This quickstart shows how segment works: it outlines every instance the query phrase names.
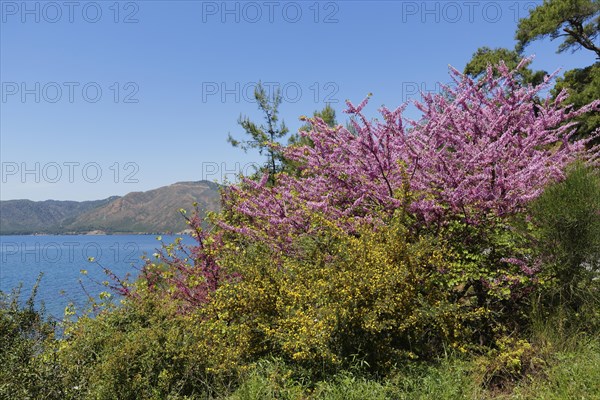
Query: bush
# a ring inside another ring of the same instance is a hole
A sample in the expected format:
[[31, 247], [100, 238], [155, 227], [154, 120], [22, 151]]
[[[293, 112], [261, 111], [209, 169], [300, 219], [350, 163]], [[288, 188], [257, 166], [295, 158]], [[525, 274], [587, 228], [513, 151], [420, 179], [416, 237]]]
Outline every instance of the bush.
[[553, 307], [559, 303], [570, 306], [576, 310], [590, 300], [599, 305], [600, 294], [594, 281], [598, 279], [600, 270], [600, 174], [597, 169], [587, 167], [582, 163], [577, 163], [571, 166], [564, 181], [549, 186], [531, 206], [533, 221], [540, 231], [537, 246], [544, 265], [542, 278], [552, 281], [554, 290], [547, 293], [555, 298], [552, 302]]
[[55, 325], [45, 318], [44, 309], [36, 310], [34, 306], [37, 289], [42, 276], [40, 275], [32, 290], [31, 294], [24, 304], [20, 304], [21, 285], [9, 294], [0, 292], [0, 399], [34, 398], [39, 399], [60, 398], [61, 389], [54, 378], [59, 366], [55, 359], [44, 357], [45, 352], [55, 345]]
[[490, 350], [486, 356], [480, 358], [478, 365], [479, 373], [481, 377], [480, 385], [487, 388], [500, 389], [505, 390], [513, 386], [524, 377], [534, 373], [543, 368], [544, 362], [541, 358], [537, 356], [534, 347], [526, 340], [507, 336], [501, 338], [496, 341], [496, 348]]
[[203, 375], [204, 369], [200, 358], [194, 350], [195, 343], [192, 333], [193, 327], [189, 319], [174, 312], [173, 305], [148, 297], [141, 301], [127, 301], [122, 307], [101, 311], [97, 316], [82, 316], [74, 323], [67, 326], [58, 354], [61, 364], [65, 398], [122, 399], [175, 399], [191, 396], [201, 395], [210, 389]]
[[[466, 280], [475, 274], [480, 279], [481, 271], [473, 274], [462, 263], [452, 263], [459, 257], [450, 251], [443, 236], [424, 235], [414, 236], [404, 222], [401, 213], [397, 214], [382, 227], [364, 226], [355, 234], [350, 234], [324, 218], [314, 217], [322, 229], [321, 234], [298, 237], [294, 242], [294, 252], [282, 253], [258, 242], [233, 252], [223, 261], [242, 278], [218, 288], [211, 302], [199, 313], [205, 317], [204, 326], [214, 326], [213, 332], [219, 332], [218, 325], [226, 332], [236, 332], [240, 335], [237, 341], [237, 362], [257, 359], [267, 354], [281, 356], [285, 361], [301, 365], [317, 374], [328, 374], [348, 365], [351, 360], [362, 360], [373, 371], [386, 371], [396, 362], [419, 358], [430, 358], [449, 348], [464, 350], [478, 338], [477, 330], [490, 316], [489, 304], [479, 304], [463, 293]], [[216, 354], [233, 353], [230, 337], [225, 347], [213, 342]]]

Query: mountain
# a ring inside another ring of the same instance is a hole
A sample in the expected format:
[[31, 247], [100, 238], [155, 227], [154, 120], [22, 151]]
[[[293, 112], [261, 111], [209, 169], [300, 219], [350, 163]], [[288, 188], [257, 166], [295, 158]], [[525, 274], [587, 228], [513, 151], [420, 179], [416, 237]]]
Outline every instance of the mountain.
[[78, 216], [88, 211], [108, 204], [119, 197], [112, 197], [102, 200], [80, 202], [74, 201], [64, 201], [48, 200], [44, 201], [16, 200], [0, 201], [0, 234], [27, 234], [39, 232], [48, 233], [59, 233], [65, 230], [67, 226]]
[[219, 207], [219, 186], [210, 182], [202, 181], [200, 182], [182, 182], [145, 192], [132, 192], [105, 205], [86, 212], [79, 216], [69, 227], [76, 232], [98, 230], [108, 232], [131, 233], [166, 232], [177, 232], [188, 228], [183, 217], [177, 211], [182, 208], [191, 211], [193, 202], [197, 202], [199, 208], [203, 211], [217, 211]]
[[191, 212], [195, 201], [201, 211], [218, 211], [220, 204], [219, 185], [208, 181], [182, 182], [144, 192], [133, 192], [121, 197], [116, 196], [104, 200], [80, 202], [51, 200], [38, 202], [27, 200], [18, 200], [0, 201], [0, 235], [43, 233], [55, 234], [76, 233], [85, 233], [93, 231], [102, 231], [108, 233], [143, 233], [178, 232], [188, 228], [178, 210], [183, 208]]

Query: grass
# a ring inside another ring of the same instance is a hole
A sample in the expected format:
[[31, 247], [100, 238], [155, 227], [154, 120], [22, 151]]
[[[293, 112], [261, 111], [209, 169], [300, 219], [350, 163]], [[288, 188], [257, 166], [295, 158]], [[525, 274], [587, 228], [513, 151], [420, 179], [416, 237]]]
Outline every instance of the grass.
[[386, 399], [401, 400], [455, 400], [459, 399], [496, 400], [588, 400], [600, 399], [600, 337], [594, 337], [579, 335], [578, 340], [563, 337], [555, 332], [545, 331], [545, 341], [537, 340], [546, 347], [537, 349], [545, 357], [545, 367], [526, 376], [514, 385], [501, 390], [484, 389], [478, 384], [481, 380], [477, 359], [466, 360], [456, 357], [450, 357], [435, 364], [414, 365], [408, 368], [398, 368], [389, 376], [381, 380], [367, 379], [357, 372], [344, 372], [326, 381], [311, 383], [294, 377], [290, 368], [278, 360], [262, 361], [228, 399], [233, 400], [257, 400], [262, 399], [301, 400], [382, 400]]

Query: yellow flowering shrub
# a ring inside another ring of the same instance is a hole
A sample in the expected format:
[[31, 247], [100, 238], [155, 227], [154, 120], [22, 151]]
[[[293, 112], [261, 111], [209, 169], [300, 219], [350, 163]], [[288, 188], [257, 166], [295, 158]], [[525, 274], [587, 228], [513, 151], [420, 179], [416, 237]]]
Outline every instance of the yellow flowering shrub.
[[[473, 334], [470, 321], [486, 317], [486, 311], [466, 303], [454, 302], [445, 277], [453, 259], [443, 241], [429, 236], [414, 237], [398, 215], [381, 227], [365, 226], [351, 234], [316, 216], [314, 221], [323, 228], [318, 233], [296, 238], [296, 251], [284, 254], [260, 244], [249, 245], [222, 259], [240, 278], [218, 288], [212, 300], [199, 314], [216, 335], [211, 340], [224, 342], [211, 342], [212, 349], [222, 358], [221, 366], [252, 359], [271, 354], [322, 372], [337, 368], [352, 360], [361, 359], [376, 369], [389, 367], [393, 362], [408, 358], [420, 358], [442, 352], [446, 346], [461, 349]], [[232, 339], [232, 332], [238, 332], [238, 340]], [[235, 354], [234, 358], [227, 359], [226, 354]]]

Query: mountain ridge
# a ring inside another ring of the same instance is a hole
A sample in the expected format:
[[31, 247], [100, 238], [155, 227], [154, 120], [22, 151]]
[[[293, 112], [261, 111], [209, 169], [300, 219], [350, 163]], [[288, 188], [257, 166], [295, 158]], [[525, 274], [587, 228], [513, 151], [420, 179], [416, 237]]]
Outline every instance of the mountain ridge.
[[26, 199], [0, 201], [0, 235], [49, 234], [75, 234], [92, 233], [135, 234], [180, 232], [188, 228], [178, 209], [189, 209], [195, 201], [201, 211], [217, 211], [220, 206], [220, 185], [210, 181], [183, 181], [146, 191], [135, 191], [122, 196], [112, 196], [105, 199], [79, 202], [67, 200], [54, 200], [34, 201]]

